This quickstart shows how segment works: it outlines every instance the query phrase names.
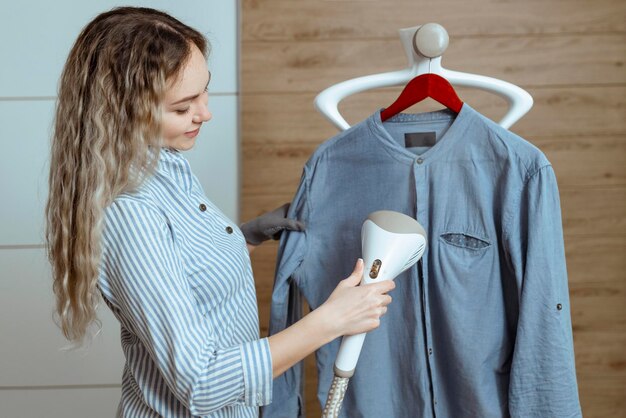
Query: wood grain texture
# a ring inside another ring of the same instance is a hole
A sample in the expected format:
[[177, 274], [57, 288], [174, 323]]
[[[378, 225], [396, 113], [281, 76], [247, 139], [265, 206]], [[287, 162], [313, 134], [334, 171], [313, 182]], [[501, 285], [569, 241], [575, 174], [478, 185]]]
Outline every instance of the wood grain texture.
[[599, 377], [610, 375], [621, 378], [626, 377], [626, 363], [623, 358], [623, 351], [626, 346], [626, 333], [617, 333], [609, 331], [594, 330], [590, 331], [578, 330], [575, 334], [575, 350], [577, 371], [580, 376]]
[[601, 376], [591, 376], [578, 374], [578, 383], [581, 403], [583, 411], [584, 418], [626, 418], [626, 398], [623, 393], [626, 393], [626, 379], [622, 377], [609, 374]]
[[[458, 37], [451, 42], [442, 61], [443, 67], [448, 69], [491, 76], [524, 86], [569, 85], [577, 84], [592, 85], [612, 83], [626, 83], [624, 60], [626, 56], [626, 34], [616, 33], [591, 35], [529, 36]], [[365, 75], [405, 69], [407, 63], [400, 43], [397, 39], [375, 40], [316, 41], [304, 42], [293, 41], [259, 42], [253, 41], [242, 44], [242, 91], [248, 93], [279, 92], [318, 92], [331, 85], [347, 79]]]
[[610, 188], [593, 187], [595, 188], [588, 188], [560, 190], [563, 228], [568, 234], [580, 236], [626, 234], [626, 187]]
[[[273, 41], [328, 40], [392, 38], [397, 40], [397, 29], [405, 27], [411, 27], [429, 22], [437, 22], [443, 25], [451, 36], [489, 36], [498, 34], [539, 35], [570, 33], [587, 34], [626, 31], [626, 3], [613, 0], [563, 0], [514, 2], [494, 0], [483, 0], [479, 2], [426, 0], [417, 2], [408, 0], [377, 0], [375, 6], [361, 1], [335, 1], [243, 0], [245, 24], [242, 29], [243, 41]], [[476, 13], [477, 8], [481, 9], [481, 13]]]
[[[441, 62], [445, 68], [491, 76], [512, 82], [531, 92], [535, 106], [511, 130], [541, 148], [553, 165], [559, 183], [580, 397], [585, 417], [626, 417], [626, 182], [626, 3], [618, 0], [532, 0], [521, 2], [494, 0], [463, 1], [355, 0], [242, 0], [242, 161], [243, 165], [241, 219], [249, 219], [292, 199], [299, 182], [303, 165], [318, 146], [338, 132], [314, 109], [313, 100], [320, 91], [335, 83], [363, 75], [405, 68], [406, 62], [396, 30], [429, 22], [442, 23], [450, 35], [450, 45]], [[251, 255], [257, 284], [262, 334], [266, 335], [278, 243], [270, 241]], [[348, 123], [355, 124], [396, 99], [401, 87], [366, 92], [347, 98], [339, 107]], [[506, 102], [482, 91], [458, 88], [460, 97], [478, 111], [496, 121], [505, 114]], [[320, 416], [320, 408], [315, 395], [317, 382], [313, 355], [305, 360], [306, 409], [309, 417]], [[422, 112], [441, 108], [438, 104], [428, 100], [410, 108], [408, 112]]]

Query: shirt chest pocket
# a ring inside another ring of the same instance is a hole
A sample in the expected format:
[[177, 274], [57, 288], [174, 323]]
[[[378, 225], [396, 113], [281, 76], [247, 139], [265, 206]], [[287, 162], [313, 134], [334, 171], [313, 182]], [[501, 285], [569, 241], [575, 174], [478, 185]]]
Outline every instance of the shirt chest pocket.
[[461, 274], [464, 272], [479, 272], [490, 264], [490, 256], [493, 251], [493, 246], [491, 240], [484, 234], [480, 233], [463, 231], [459, 229], [455, 229], [440, 234], [438, 238], [439, 259], [439, 264], [445, 268], [451, 269]]

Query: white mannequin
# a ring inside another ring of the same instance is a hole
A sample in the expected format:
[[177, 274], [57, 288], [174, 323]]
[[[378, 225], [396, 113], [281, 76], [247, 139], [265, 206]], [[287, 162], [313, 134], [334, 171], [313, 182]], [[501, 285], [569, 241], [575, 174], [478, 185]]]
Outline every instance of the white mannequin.
[[418, 75], [431, 72], [440, 75], [448, 80], [452, 85], [474, 87], [496, 94], [507, 100], [509, 108], [506, 114], [498, 123], [507, 129], [529, 111], [533, 104], [533, 100], [529, 93], [519, 87], [507, 82], [490, 77], [448, 70], [441, 67], [441, 57], [447, 48], [449, 38], [446, 30], [442, 26], [435, 23], [430, 23], [423, 25], [399, 30], [399, 34], [409, 62], [409, 67], [403, 70], [360, 77], [336, 84], [322, 91], [315, 99], [315, 106], [331, 123], [341, 130], [347, 130], [350, 126], [338, 112], [338, 103], [347, 96], [371, 89], [405, 84]]

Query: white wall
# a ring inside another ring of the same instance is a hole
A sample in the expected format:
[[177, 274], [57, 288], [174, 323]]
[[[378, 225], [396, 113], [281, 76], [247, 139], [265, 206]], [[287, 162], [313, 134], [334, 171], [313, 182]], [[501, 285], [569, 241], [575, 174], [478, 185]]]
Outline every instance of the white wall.
[[46, 196], [49, 146], [57, 83], [63, 64], [71, 46], [82, 27], [97, 14], [118, 5], [142, 5], [164, 10], [204, 33], [213, 46], [209, 64], [212, 73], [209, 104], [214, 118], [201, 132], [195, 148], [186, 153], [209, 198], [237, 223], [238, 212], [239, 161], [238, 108], [238, 5], [236, 0], [138, 1], [119, 1], [24, 0], [3, 3], [0, 15], [0, 104], [0, 262], [0, 418], [59, 417], [110, 417], [114, 415], [119, 397], [123, 357], [120, 349], [118, 324], [105, 307], [99, 309], [104, 328], [90, 347], [80, 351], [61, 351], [66, 344], [52, 320], [53, 299], [50, 273], [43, 246], [43, 214]]

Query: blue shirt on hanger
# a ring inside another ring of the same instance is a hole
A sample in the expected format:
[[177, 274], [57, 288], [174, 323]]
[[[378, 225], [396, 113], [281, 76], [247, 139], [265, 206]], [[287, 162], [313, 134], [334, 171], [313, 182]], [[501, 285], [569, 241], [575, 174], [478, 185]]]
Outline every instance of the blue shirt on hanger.
[[[300, 295], [304, 296], [313, 310], [323, 303], [341, 279], [349, 275], [356, 258], [361, 256], [360, 228], [369, 213], [379, 210], [395, 210], [416, 218], [428, 232], [428, 245], [421, 262], [397, 278], [392, 302], [379, 328], [367, 335], [354, 376], [350, 381], [341, 412], [341, 417], [441, 417], [445, 418], [534, 417], [581, 417], [576, 379], [568, 289], [558, 188], [552, 166], [539, 149], [464, 104], [458, 115], [448, 110], [411, 115], [399, 114], [382, 124], [379, 112], [322, 144], [307, 162], [288, 216], [306, 222], [306, 232], [286, 232], [281, 239], [272, 301], [270, 334], [281, 331], [300, 317]], [[301, 394], [302, 378], [301, 363], [274, 380], [272, 404], [263, 408], [263, 417], [295, 417], [303, 414]], [[321, 348], [316, 354], [319, 379], [318, 399], [323, 406], [333, 375], [333, 365], [340, 343], [340, 338]]]

